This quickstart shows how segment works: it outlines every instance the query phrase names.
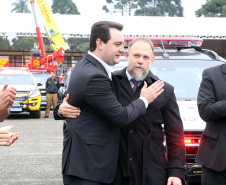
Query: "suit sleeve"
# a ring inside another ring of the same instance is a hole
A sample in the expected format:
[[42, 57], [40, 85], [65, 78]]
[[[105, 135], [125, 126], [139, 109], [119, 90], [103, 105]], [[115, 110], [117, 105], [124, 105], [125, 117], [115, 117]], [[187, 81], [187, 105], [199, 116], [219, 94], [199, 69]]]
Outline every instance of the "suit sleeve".
[[174, 88], [171, 86], [168, 95], [169, 93], [169, 97], [166, 108], [163, 115], [164, 121], [164, 127], [166, 136], [166, 140], [168, 153], [168, 158], [169, 176], [172, 177], [177, 177], [183, 179], [185, 178], [185, 150], [184, 137], [184, 133], [182, 121], [180, 116], [179, 109], [174, 92]]
[[[215, 121], [226, 117], [226, 101], [217, 101], [215, 92], [214, 85], [212, 78], [212, 75], [210, 74], [210, 70], [207, 69], [203, 71], [202, 82], [201, 82], [198, 94], [198, 101], [197, 99], [198, 108], [200, 116], [204, 121], [209, 122]], [[222, 90], [224, 90], [224, 87], [222, 87]]]
[[67, 118], [64, 117], [59, 115], [58, 110], [59, 110], [59, 106], [63, 103], [61, 102], [59, 103], [58, 103], [53, 112], [54, 118], [56, 120], [63, 120]]
[[[122, 107], [122, 106], [118, 101], [115, 94], [113, 92], [112, 83], [110, 79], [106, 78], [107, 77], [101, 74], [95, 74], [88, 80], [85, 91], [85, 98], [84, 102], [85, 102], [91, 107], [98, 112], [98, 114], [104, 117], [111, 123], [118, 126], [125, 126], [130, 123], [132, 122], [140, 116], [146, 113], [146, 110], [144, 102], [142, 100], [138, 99], [134, 101], [126, 107]], [[69, 104], [79, 107], [81, 107], [76, 104], [73, 104], [70, 100], [74, 99], [73, 98], [71, 94], [70, 95]]]

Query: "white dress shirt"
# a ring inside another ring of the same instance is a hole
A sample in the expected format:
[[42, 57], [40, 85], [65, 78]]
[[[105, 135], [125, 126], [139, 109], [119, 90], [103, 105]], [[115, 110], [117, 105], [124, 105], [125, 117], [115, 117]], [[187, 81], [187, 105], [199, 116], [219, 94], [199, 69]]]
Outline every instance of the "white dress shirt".
[[91, 52], [89, 51], [88, 50], [88, 54], [92, 56], [96, 59], [102, 64], [106, 71], [110, 79], [112, 80], [111, 73], [112, 72], [111, 67], [99, 58]]

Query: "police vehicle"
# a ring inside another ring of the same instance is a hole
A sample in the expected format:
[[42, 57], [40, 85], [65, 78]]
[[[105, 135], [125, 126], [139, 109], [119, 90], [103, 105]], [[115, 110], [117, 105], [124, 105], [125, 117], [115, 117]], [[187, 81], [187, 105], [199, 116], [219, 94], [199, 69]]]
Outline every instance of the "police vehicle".
[[[202, 78], [202, 73], [205, 68], [207, 68], [219, 65], [224, 64], [226, 61], [213, 51], [202, 49], [201, 47], [203, 40], [195, 38], [169, 38], [165, 37], [149, 38], [153, 43], [155, 47], [154, 52], [155, 56], [155, 60], [150, 69], [150, 70], [162, 80], [167, 82], [174, 86], [175, 93], [180, 110], [181, 117], [183, 122], [186, 151], [186, 164], [187, 168], [186, 177], [186, 184], [201, 183], [201, 175], [202, 171], [201, 165], [195, 163], [195, 160], [202, 133], [206, 125], [199, 115], [197, 105], [197, 97], [198, 91]], [[121, 56], [119, 64], [113, 67], [113, 70], [121, 69], [127, 66], [127, 63], [124, 56]], [[135, 38], [125, 38], [125, 48]]]
[[41, 85], [39, 86], [38, 87], [39, 91], [40, 89], [41, 97], [41, 108], [45, 109], [47, 104], [46, 93], [47, 95], [46, 88], [46, 82], [49, 77], [50, 79], [50, 75], [49, 75], [46, 70], [30, 70], [30, 71], [32, 74], [37, 84], [38, 83]]
[[6, 83], [16, 88], [17, 90], [16, 98], [10, 108], [10, 113], [17, 113], [28, 112], [35, 118], [40, 118], [41, 114], [40, 109], [41, 100], [41, 96], [40, 92], [37, 87], [41, 85], [40, 83], [36, 83], [33, 76], [28, 70], [26, 67], [18, 67], [20, 68], [14, 67], [3, 67], [5, 68], [0, 68], [0, 91]]

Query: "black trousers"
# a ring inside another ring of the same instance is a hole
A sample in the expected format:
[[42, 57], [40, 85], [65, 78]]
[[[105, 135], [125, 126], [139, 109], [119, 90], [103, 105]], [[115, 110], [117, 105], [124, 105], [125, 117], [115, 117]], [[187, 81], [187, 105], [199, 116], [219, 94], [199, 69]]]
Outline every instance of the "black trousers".
[[108, 185], [110, 184], [102, 183], [95, 182], [84, 180], [86, 179], [77, 178], [79, 177], [73, 176], [63, 175], [63, 181], [64, 185]]
[[210, 169], [203, 166], [202, 169], [201, 181], [201, 185], [226, 185], [226, 170], [221, 172], [215, 171]]

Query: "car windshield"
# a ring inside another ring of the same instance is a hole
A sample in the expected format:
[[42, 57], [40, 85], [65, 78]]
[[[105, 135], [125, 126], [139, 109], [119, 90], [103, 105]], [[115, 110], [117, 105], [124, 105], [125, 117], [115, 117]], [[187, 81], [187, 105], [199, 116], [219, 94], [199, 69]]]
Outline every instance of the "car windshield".
[[36, 82], [42, 82], [42, 84], [45, 84], [47, 80], [50, 76], [46, 74], [44, 74], [32, 73], [32, 74], [34, 77]]
[[7, 84], [12, 85], [34, 85], [34, 82], [31, 76], [30, 75], [18, 74], [14, 75], [16, 74], [0, 74], [0, 85], [3, 85], [7, 83]]
[[169, 83], [174, 86], [174, 91], [176, 96], [178, 100], [196, 100], [199, 88], [202, 78], [202, 73], [205, 68], [211, 67], [222, 64], [223, 63], [211, 60], [207, 61], [208, 60], [159, 60], [157, 58], [151, 67], [151, 71], [159, 77], [160, 79], [165, 81]]

